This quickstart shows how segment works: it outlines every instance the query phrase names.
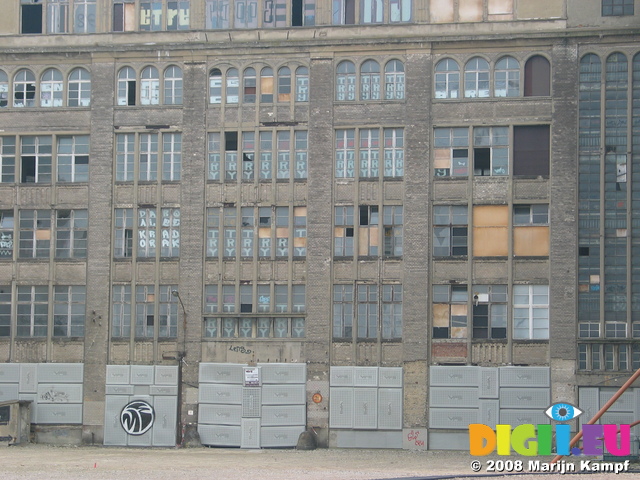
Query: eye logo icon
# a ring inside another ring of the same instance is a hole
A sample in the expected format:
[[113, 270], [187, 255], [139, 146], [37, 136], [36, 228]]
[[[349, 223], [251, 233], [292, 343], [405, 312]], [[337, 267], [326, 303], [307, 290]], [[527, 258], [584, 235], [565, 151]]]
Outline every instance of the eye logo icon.
[[553, 420], [560, 422], [566, 422], [575, 419], [583, 413], [579, 408], [567, 403], [557, 403], [547, 408], [544, 413]]
[[133, 401], [126, 405], [121, 412], [120, 419], [123, 429], [130, 435], [142, 435], [148, 431], [152, 426], [155, 418], [155, 413], [151, 405], [144, 401]]

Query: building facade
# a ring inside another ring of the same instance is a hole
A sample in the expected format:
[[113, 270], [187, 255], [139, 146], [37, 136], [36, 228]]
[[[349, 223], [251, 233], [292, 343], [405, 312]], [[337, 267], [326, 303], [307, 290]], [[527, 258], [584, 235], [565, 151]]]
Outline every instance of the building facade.
[[[321, 446], [466, 449], [468, 423], [541, 423], [548, 405], [566, 400], [593, 414], [640, 364], [640, 228], [639, 224], [640, 166], [640, 2], [631, 0], [275, 0], [187, 0], [160, 2], [133, 0], [19, 0], [4, 8], [0, 31], [0, 400], [32, 399], [34, 429], [40, 441], [56, 441], [57, 431], [79, 442], [115, 445], [172, 445], [183, 442], [246, 447], [293, 446], [302, 430], [313, 427]], [[628, 392], [609, 419], [619, 424], [637, 413], [636, 390]], [[128, 408], [148, 408], [154, 413], [145, 434], [123, 420]]]

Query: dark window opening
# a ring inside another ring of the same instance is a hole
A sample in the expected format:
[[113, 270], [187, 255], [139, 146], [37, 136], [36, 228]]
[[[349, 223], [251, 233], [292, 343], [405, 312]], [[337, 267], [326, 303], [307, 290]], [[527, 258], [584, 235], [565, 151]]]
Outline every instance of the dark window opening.
[[238, 133], [236, 132], [225, 132], [225, 151], [237, 151], [238, 147], [237, 148], [238, 140]]
[[524, 96], [550, 96], [550, 64], [548, 60], [540, 55], [531, 57], [526, 63], [525, 68]]
[[354, 228], [352, 227], [347, 227], [345, 230], [345, 236], [348, 237], [354, 237]]
[[113, 28], [113, 32], [124, 32], [124, 4], [114, 4]]
[[491, 148], [474, 148], [474, 175], [479, 176], [491, 176]]
[[135, 105], [136, 101], [136, 81], [134, 80], [130, 80], [128, 81], [127, 82], [128, 86], [127, 97], [127, 105]]
[[532, 126], [518, 126], [514, 127], [514, 164], [513, 171], [514, 175], [531, 175], [535, 176], [542, 175], [549, 175], [550, 151], [550, 130], [548, 125], [534, 125]]
[[485, 339], [489, 338], [489, 306], [486, 304], [482, 305], [474, 305], [473, 310], [473, 338], [480, 339]]
[[292, 0], [292, 26], [303, 26], [303, 0]]
[[579, 247], [579, 256], [589, 256], [589, 247]]
[[602, 0], [602, 16], [617, 16], [634, 15], [634, 0]]
[[21, 170], [21, 183], [34, 183], [36, 179], [36, 158], [31, 156], [27, 157], [22, 157]]
[[468, 229], [465, 225], [465, 227], [452, 227], [452, 255], [456, 256], [459, 255], [467, 255], [468, 251], [467, 243], [468, 233]]
[[125, 239], [124, 257], [132, 257], [133, 249], [133, 229], [125, 229], [124, 233]]
[[9, 422], [10, 418], [10, 406], [6, 406], [0, 407], [0, 424], [6, 424]]
[[240, 308], [241, 313], [251, 313], [252, 311], [252, 304], [242, 304], [241, 303]]
[[447, 327], [434, 327], [433, 330], [433, 338], [448, 338], [449, 336], [449, 328]]
[[89, 162], [89, 156], [76, 156], [75, 160], [75, 164], [78, 165], [87, 165]]
[[147, 315], [146, 320], [146, 325], [149, 326], [153, 326], [154, 324], [154, 315]]
[[347, 24], [355, 24], [355, 0], [345, 0], [344, 9], [345, 7], [345, 19], [344, 23]]
[[378, 206], [360, 206], [360, 221], [359, 225], [362, 226], [374, 225], [378, 225]]
[[22, 34], [42, 34], [42, 5], [22, 5]]

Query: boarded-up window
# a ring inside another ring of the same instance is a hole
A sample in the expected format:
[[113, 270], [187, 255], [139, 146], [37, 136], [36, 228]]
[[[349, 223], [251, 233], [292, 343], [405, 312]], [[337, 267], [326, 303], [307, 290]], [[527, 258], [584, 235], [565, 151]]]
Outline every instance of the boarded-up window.
[[534, 125], [530, 126], [518, 126], [514, 127], [514, 148], [513, 171], [514, 175], [549, 175], [550, 149], [550, 132], [549, 125]]
[[530, 227], [515, 227], [513, 232], [514, 238], [514, 256], [549, 256], [549, 226], [532, 226]]
[[525, 75], [524, 96], [550, 96], [550, 64], [548, 60], [540, 55], [536, 55], [528, 59], [525, 65]]
[[504, 205], [487, 205], [483, 206], [474, 206], [473, 211], [473, 256], [508, 256], [508, 219], [509, 215], [508, 206]]
[[468, 291], [466, 285], [433, 285], [433, 338], [466, 338], [468, 325]]

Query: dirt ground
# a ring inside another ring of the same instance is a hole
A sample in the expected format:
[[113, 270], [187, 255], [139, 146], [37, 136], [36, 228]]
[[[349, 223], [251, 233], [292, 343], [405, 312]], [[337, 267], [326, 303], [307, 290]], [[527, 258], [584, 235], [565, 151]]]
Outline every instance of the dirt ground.
[[[4, 480], [35, 479], [41, 480], [110, 479], [226, 480], [230, 479], [255, 480], [348, 480], [448, 478], [467, 478], [479, 475], [487, 475], [487, 458], [472, 457], [463, 452], [437, 451], [321, 449], [313, 451], [216, 449], [204, 448], [182, 449], [147, 449], [96, 447], [58, 447], [31, 444], [26, 446], [0, 447], [0, 478]], [[547, 480], [557, 479], [570, 480], [640, 479], [640, 466], [631, 464], [629, 472], [616, 477], [611, 473], [584, 473], [571, 475], [545, 474], [509, 475], [509, 479], [529, 479], [543, 476]], [[474, 460], [480, 460], [483, 467], [479, 473], [473, 474], [470, 464]], [[548, 462], [551, 458], [543, 458], [542, 462]]]

